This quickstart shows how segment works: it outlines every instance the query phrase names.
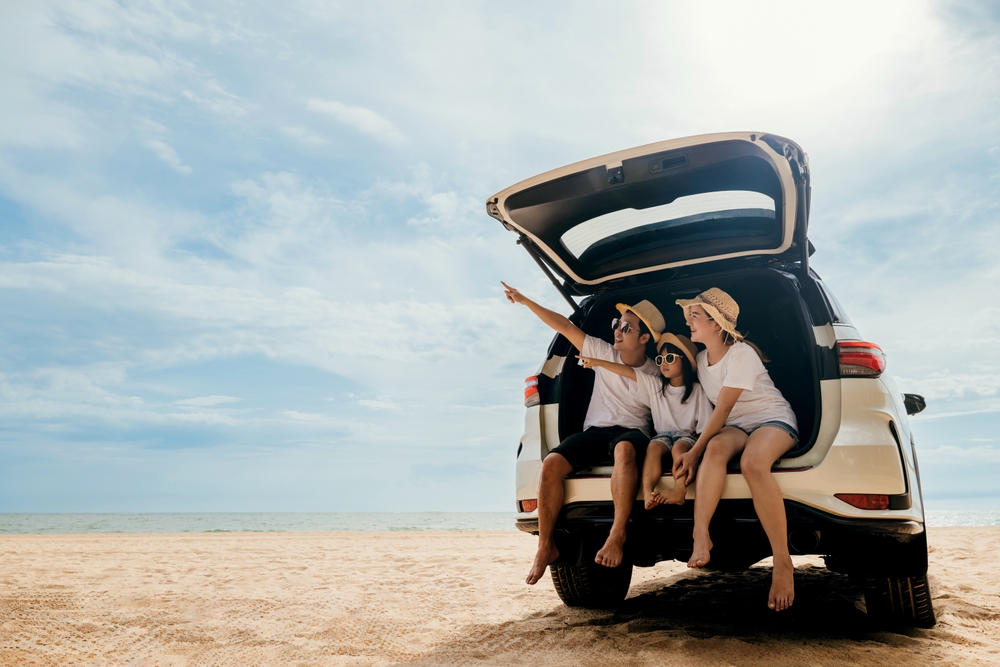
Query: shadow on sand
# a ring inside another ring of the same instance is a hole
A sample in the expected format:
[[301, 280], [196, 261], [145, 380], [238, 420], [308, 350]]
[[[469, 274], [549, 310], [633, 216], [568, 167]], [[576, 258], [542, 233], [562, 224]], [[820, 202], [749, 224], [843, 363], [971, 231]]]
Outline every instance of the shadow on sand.
[[[407, 664], [414, 665], [490, 664], [515, 665], [690, 665], [695, 664], [758, 665], [925, 664], [933, 659], [920, 650], [927, 645], [928, 631], [916, 630], [894, 633], [873, 630], [864, 611], [861, 592], [845, 577], [820, 567], [808, 566], [796, 569], [796, 600], [792, 609], [777, 614], [766, 607], [771, 571], [769, 567], [755, 567], [743, 573], [730, 574], [710, 572], [686, 573], [651, 581], [632, 588], [629, 598], [615, 611], [577, 610], [561, 605], [548, 612], [499, 625], [468, 625], [457, 639]], [[539, 585], [550, 585], [547, 579]]]

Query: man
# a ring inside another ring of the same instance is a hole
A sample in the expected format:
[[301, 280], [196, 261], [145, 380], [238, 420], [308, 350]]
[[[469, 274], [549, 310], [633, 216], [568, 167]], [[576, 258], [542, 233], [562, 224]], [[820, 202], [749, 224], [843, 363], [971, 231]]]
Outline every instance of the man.
[[[560, 556], [553, 540], [555, 523], [564, 502], [563, 478], [575, 471], [589, 467], [611, 456], [614, 462], [611, 485], [614, 508], [614, 521], [607, 540], [595, 557], [595, 563], [608, 567], [618, 567], [622, 562], [627, 523], [637, 496], [639, 479], [639, 465], [649, 440], [650, 409], [633, 398], [629, 379], [610, 373], [597, 373], [583, 431], [568, 437], [546, 456], [543, 463], [538, 499], [539, 543], [535, 558], [525, 582], [532, 585], [542, 577], [548, 565]], [[621, 317], [613, 321], [614, 345], [586, 334], [564, 316], [541, 306], [502, 282], [509, 301], [527, 306], [544, 323], [565, 337], [582, 355], [624, 364], [651, 375], [658, 375], [658, 367], [646, 355], [647, 342], [657, 343], [665, 325], [662, 314], [647, 300], [632, 306], [617, 304]]]

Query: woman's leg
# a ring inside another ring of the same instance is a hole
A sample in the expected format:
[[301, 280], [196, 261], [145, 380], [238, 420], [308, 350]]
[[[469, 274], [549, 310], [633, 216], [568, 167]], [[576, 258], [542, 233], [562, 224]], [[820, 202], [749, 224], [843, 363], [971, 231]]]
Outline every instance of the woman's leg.
[[747, 440], [747, 434], [738, 428], [727, 426], [709, 441], [696, 475], [696, 489], [694, 509], [694, 541], [692, 555], [687, 566], [694, 568], [702, 567], [709, 562], [712, 543], [709, 534], [709, 525], [724, 489], [728, 462], [742, 450]]
[[662, 476], [662, 458], [668, 450], [666, 444], [659, 440], [652, 440], [648, 446], [642, 473], [642, 484], [645, 510], [653, 509], [659, 502], [660, 494], [656, 492], [656, 487]]
[[770, 590], [768, 604], [769, 608], [780, 611], [790, 607], [794, 598], [794, 569], [788, 549], [787, 523], [781, 491], [771, 471], [773, 464], [795, 444], [793, 437], [780, 428], [765, 426], [756, 430], [750, 435], [741, 459], [741, 471], [750, 488], [756, 512], [770, 542], [773, 558], [772, 586]]

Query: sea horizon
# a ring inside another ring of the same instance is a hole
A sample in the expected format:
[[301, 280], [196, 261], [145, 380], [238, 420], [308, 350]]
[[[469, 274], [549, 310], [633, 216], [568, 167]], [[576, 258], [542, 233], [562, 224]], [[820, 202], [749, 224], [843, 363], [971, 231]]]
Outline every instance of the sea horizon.
[[[21, 512], [17, 513], [0, 513], [0, 535], [31, 534], [198, 533], [257, 532], [361, 532], [515, 530], [515, 512], [122, 512], [38, 513]], [[1000, 510], [947, 509], [927, 511], [927, 525], [931, 527], [968, 527], [1000, 526]]]

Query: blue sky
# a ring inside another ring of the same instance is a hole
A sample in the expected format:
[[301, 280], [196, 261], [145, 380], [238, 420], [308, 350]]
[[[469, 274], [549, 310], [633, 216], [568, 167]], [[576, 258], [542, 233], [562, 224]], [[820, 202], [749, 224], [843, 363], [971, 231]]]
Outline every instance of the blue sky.
[[487, 195], [542, 170], [633, 145], [704, 132], [757, 129], [792, 137], [809, 152], [813, 171], [812, 260], [866, 337], [884, 346], [900, 389], [927, 395], [929, 407], [915, 424], [926, 495], [934, 507], [1000, 505], [1000, 311], [995, 294], [1000, 293], [1000, 13], [990, 3], [614, 3], [279, 3], [0, 2], [0, 277], [0, 511], [511, 510], [513, 459], [522, 425], [521, 383], [538, 366], [550, 336], [531, 316], [501, 299], [501, 277], [555, 308], [566, 307], [527, 256], [482, 208]]

